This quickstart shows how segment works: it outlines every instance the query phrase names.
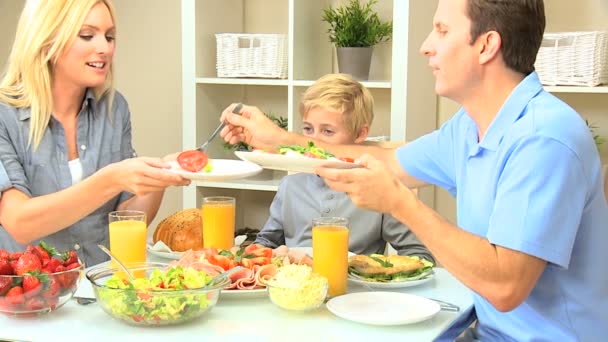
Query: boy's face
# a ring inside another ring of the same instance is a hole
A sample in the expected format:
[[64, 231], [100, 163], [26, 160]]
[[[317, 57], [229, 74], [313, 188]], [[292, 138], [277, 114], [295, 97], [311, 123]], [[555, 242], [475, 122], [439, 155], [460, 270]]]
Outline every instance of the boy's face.
[[358, 143], [365, 139], [365, 137], [357, 137], [352, 134], [344, 123], [344, 117], [342, 113], [317, 107], [305, 114], [302, 123], [302, 129], [305, 136], [311, 137], [325, 142], [337, 144], [347, 144]]
[[466, 98], [466, 91], [474, 89], [479, 73], [479, 44], [470, 44], [470, 34], [471, 22], [466, 13], [467, 0], [440, 0], [433, 21], [433, 29], [421, 46], [420, 52], [429, 58], [429, 63], [436, 79], [435, 90], [438, 95], [448, 97], [460, 102]]

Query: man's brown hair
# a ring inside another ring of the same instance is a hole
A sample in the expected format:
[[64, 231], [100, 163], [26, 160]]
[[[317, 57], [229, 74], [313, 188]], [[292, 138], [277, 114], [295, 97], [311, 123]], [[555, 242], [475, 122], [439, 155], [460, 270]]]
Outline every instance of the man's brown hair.
[[480, 36], [489, 31], [495, 31], [499, 33], [502, 39], [502, 57], [508, 67], [526, 75], [534, 71], [534, 65], [542, 40], [545, 27], [545, 13], [543, 0], [467, 0], [467, 14], [471, 22], [471, 44]]

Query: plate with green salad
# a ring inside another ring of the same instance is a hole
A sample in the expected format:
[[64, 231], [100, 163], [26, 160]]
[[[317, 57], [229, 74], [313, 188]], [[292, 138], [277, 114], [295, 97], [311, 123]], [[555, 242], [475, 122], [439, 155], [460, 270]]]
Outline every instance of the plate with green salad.
[[314, 169], [319, 166], [338, 168], [356, 168], [362, 165], [355, 163], [353, 159], [344, 157], [340, 158], [309, 142], [307, 146], [293, 145], [282, 145], [277, 150], [273, 151], [255, 150], [250, 152], [246, 151], [235, 151], [235, 155], [242, 160], [252, 162], [264, 168], [284, 171], [314, 173]]

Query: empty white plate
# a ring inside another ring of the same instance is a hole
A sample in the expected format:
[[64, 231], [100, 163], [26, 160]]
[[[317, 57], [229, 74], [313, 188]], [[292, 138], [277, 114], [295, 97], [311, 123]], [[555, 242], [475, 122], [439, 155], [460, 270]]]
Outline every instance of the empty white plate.
[[439, 312], [440, 308], [439, 304], [426, 298], [410, 294], [393, 292], [357, 292], [336, 297], [329, 300], [326, 305], [327, 309], [338, 317], [360, 323], [375, 325], [398, 325], [415, 323], [429, 319]]

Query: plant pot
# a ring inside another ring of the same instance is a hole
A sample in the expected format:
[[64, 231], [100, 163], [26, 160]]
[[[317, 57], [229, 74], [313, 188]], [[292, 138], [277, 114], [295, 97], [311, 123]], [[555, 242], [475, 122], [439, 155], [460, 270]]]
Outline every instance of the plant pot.
[[355, 80], [368, 80], [373, 47], [337, 47], [338, 68], [340, 73], [350, 74]]

